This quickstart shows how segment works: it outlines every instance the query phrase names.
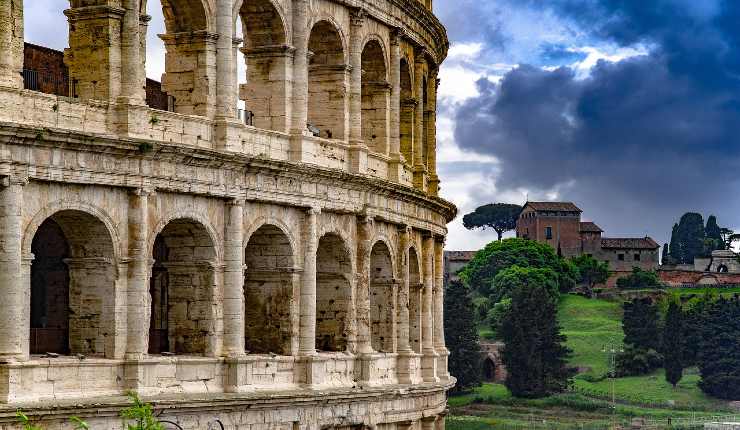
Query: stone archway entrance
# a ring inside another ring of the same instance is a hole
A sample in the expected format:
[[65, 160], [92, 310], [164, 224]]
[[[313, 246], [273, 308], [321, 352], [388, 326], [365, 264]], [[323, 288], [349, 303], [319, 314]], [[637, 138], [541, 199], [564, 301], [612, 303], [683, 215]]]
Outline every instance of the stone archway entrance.
[[196, 221], [185, 219], [179, 219], [170, 222], [156, 237], [153, 252], [154, 262], [150, 281], [151, 308], [149, 354], [159, 354], [163, 353], [193, 355], [203, 355], [215, 351], [217, 313], [215, 308], [216, 298], [216, 253], [213, 241], [205, 227]]
[[42, 354], [46, 353], [100, 355], [113, 358], [115, 346], [115, 284], [114, 245], [110, 234], [105, 224], [94, 216], [78, 210], [62, 210], [47, 218], [38, 228], [32, 240], [31, 249], [34, 259], [31, 265], [30, 284], [31, 296], [29, 349], [31, 354]]
[[343, 241], [338, 235], [330, 233], [322, 237], [319, 241], [317, 253], [316, 312], [316, 346], [319, 351], [336, 352], [346, 351], [348, 345], [349, 329], [349, 315], [351, 307], [351, 286], [350, 281], [352, 274], [350, 254]]
[[391, 255], [386, 243], [378, 242], [373, 246], [371, 254], [369, 296], [370, 301], [371, 343], [373, 350], [380, 352], [394, 352], [395, 348], [394, 324], [395, 292]]

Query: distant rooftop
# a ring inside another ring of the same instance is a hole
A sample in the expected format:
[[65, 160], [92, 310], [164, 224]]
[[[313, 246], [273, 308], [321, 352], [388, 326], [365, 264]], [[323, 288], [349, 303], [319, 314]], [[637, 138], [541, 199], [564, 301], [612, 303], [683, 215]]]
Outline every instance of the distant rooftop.
[[575, 203], [569, 202], [526, 202], [525, 207], [529, 206], [536, 211], [543, 211], [566, 212], [581, 212], [583, 211], [574, 204]]
[[611, 249], [656, 249], [661, 246], [650, 237], [645, 237], [643, 238], [602, 238], [601, 243], [602, 248]]
[[597, 225], [593, 222], [587, 221], [589, 222], [581, 222], [580, 225], [580, 232], [599, 233], [603, 232], [603, 230]]

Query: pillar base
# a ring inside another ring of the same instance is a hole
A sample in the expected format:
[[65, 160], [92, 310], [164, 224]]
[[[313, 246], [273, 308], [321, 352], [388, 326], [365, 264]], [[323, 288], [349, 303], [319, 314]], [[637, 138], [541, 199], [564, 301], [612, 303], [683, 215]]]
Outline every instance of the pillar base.
[[324, 384], [326, 379], [326, 363], [329, 359], [316, 354], [301, 357], [297, 359], [296, 363], [303, 368], [301, 375], [298, 379], [298, 383], [302, 386], [309, 388], [313, 388], [318, 387]]
[[294, 162], [309, 163], [313, 163], [315, 158], [313, 143], [308, 140], [314, 136], [306, 130], [300, 133], [293, 132], [290, 137], [290, 142], [289, 159]]
[[436, 367], [436, 371], [438, 378], [442, 381], [446, 381], [450, 379], [450, 376], [448, 368], [448, 364], [450, 352], [446, 347], [441, 347], [436, 349], [437, 357]]
[[391, 158], [388, 164], [388, 179], [393, 182], [400, 183], [404, 182], [405, 178], [405, 171], [404, 166], [406, 163], [405, 157], [401, 154], [391, 154], [390, 158]]
[[215, 147], [218, 149], [234, 152], [242, 152], [241, 133], [245, 125], [236, 119], [230, 118], [222, 118], [214, 121]]
[[414, 188], [421, 190], [426, 192], [428, 188], [428, 177], [426, 169], [423, 165], [414, 166], [413, 175], [413, 182]]
[[429, 351], [424, 351], [421, 360], [423, 381], [429, 383], [436, 383], [441, 381], [437, 374], [437, 361], [438, 357], [437, 353], [433, 350]]
[[439, 195], [440, 185], [440, 181], [439, 177], [435, 174], [431, 174], [428, 179], [427, 184], [428, 193], [433, 196], [435, 196], [435, 197]]
[[397, 376], [399, 384], [405, 384], [412, 385], [421, 383], [422, 381], [420, 369], [422, 355], [411, 351], [402, 351], [398, 353], [397, 362]]
[[354, 142], [350, 142], [351, 146], [349, 150], [350, 166], [350, 171], [354, 173], [358, 173], [362, 174], [367, 173], [368, 167], [368, 154], [369, 150], [362, 141], [358, 141]]

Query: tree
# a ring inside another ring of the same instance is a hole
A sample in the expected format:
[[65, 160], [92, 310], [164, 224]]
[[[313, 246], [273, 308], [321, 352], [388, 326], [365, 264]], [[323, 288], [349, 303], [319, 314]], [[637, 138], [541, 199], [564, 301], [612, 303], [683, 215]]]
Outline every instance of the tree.
[[619, 278], [616, 283], [617, 287], [621, 289], [648, 289], [661, 288], [663, 285], [655, 271], [646, 271], [634, 266], [632, 273], [628, 276]]
[[539, 283], [540, 275], [535, 269], [522, 269], [525, 273], [530, 272], [533, 277], [526, 283], [528, 287], [520, 287], [512, 292], [511, 305], [501, 324], [501, 337], [505, 344], [502, 354], [502, 360], [507, 369], [507, 378], [505, 384], [515, 397], [535, 398], [542, 397], [565, 390], [572, 374], [566, 366], [567, 359], [571, 352], [564, 344], [566, 337], [561, 334], [557, 319], [556, 300], [551, 297], [547, 286]]
[[464, 227], [470, 230], [480, 228], [484, 229], [491, 228], [495, 230], [498, 236], [498, 240], [501, 241], [504, 232], [514, 230], [516, 227], [517, 220], [522, 210], [521, 206], [513, 204], [497, 203], [480, 206], [474, 211], [463, 216], [463, 223]]
[[710, 215], [707, 219], [705, 230], [705, 238], [713, 240], [723, 241], [721, 229], [717, 223], [717, 219], [714, 215]]
[[461, 281], [451, 281], [446, 290], [444, 308], [444, 327], [447, 346], [450, 352], [449, 361], [449, 372], [457, 378], [456, 391], [467, 391], [480, 385], [482, 381], [481, 352], [477, 327], [475, 320], [472, 300], [468, 289]]
[[670, 244], [670, 252], [669, 254], [671, 261], [675, 264], [681, 263], [683, 260], [683, 252], [681, 248], [681, 243], [679, 242], [678, 229], [679, 228], [677, 223], [675, 223], [672, 229]]
[[671, 253], [676, 262], [686, 264], [692, 264], [695, 257], [701, 256], [705, 251], [704, 241], [705, 237], [705, 229], [702, 214], [694, 213], [689, 212], [684, 214], [681, 218], [675, 231], [674, 229], [677, 246], [674, 251], [674, 247], [673, 238], [671, 244]]
[[737, 234], [732, 230], [728, 228], [721, 228], [721, 234], [724, 244], [725, 249], [732, 249], [732, 244], [740, 239], [740, 234]]
[[491, 293], [490, 297], [494, 303], [511, 297], [514, 291], [520, 288], [531, 288], [535, 286], [543, 286], [550, 298], [557, 299], [559, 292], [556, 272], [549, 268], [525, 268], [515, 265], [498, 272], [492, 283]]
[[740, 299], [736, 296], [729, 299], [721, 298], [710, 305], [704, 314], [703, 333], [699, 356], [699, 367], [701, 378], [699, 386], [705, 394], [723, 399], [732, 400], [740, 400], [740, 344], [737, 340], [740, 335]]
[[684, 317], [681, 305], [677, 300], [672, 300], [667, 309], [663, 331], [663, 356], [666, 381], [668, 382], [675, 388], [677, 384], [682, 378], [684, 365], [683, 359], [685, 346], [684, 343]]
[[646, 374], [662, 365], [664, 361], [658, 352], [661, 348], [658, 308], [649, 298], [637, 298], [624, 303], [624, 313], [622, 325], [624, 334], [624, 351], [616, 356], [616, 366], [617, 374], [622, 376]]
[[482, 295], [491, 296], [493, 285], [493, 280], [499, 271], [515, 265], [522, 267], [543, 268], [549, 268], [554, 272], [558, 285], [558, 289], [562, 292], [570, 291], [575, 285], [578, 276], [576, 267], [568, 261], [558, 257], [549, 245], [521, 238], [512, 238], [499, 241], [490, 242], [484, 249], [477, 252], [474, 257], [459, 274], [460, 278], [472, 289]]
[[597, 260], [591, 256], [586, 254], [572, 258], [571, 261], [575, 266], [578, 272], [578, 284], [586, 288], [586, 292], [590, 295], [595, 285], [604, 283], [608, 280], [610, 273], [608, 267], [608, 263]]

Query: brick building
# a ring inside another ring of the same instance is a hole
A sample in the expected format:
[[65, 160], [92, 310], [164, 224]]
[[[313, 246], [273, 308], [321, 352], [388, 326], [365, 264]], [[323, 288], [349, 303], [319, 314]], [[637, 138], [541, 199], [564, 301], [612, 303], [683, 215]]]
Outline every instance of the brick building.
[[582, 210], [570, 202], [527, 202], [517, 222], [516, 232], [517, 236], [548, 244], [558, 251], [559, 255], [568, 258], [584, 254], [590, 255], [599, 260], [605, 261], [617, 277], [622, 273], [631, 271], [634, 266], [646, 270], [654, 270], [659, 262], [659, 244], [649, 237], [629, 238], [611, 238], [602, 236], [603, 230], [593, 222], [581, 221]]

